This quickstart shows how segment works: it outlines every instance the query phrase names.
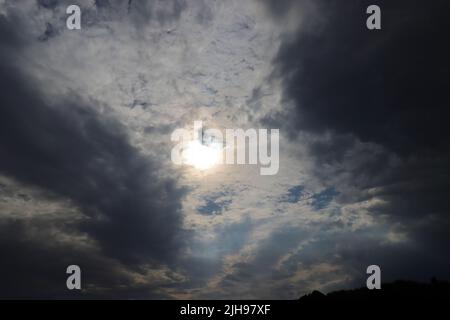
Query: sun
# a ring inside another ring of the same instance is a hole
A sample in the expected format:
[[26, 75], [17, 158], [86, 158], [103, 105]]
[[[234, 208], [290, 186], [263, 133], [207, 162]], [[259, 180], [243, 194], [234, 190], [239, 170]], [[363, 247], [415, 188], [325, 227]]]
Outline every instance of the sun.
[[220, 162], [222, 154], [222, 151], [218, 144], [212, 144], [206, 145], [201, 143], [197, 140], [189, 142], [186, 148], [183, 153], [184, 163], [195, 167], [200, 170], [206, 170], [212, 167]]

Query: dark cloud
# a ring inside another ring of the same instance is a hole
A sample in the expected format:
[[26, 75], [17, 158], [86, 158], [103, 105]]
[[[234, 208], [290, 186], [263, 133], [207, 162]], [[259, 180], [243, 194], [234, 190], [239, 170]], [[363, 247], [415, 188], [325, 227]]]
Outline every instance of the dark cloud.
[[[450, 117], [448, 87], [450, 75], [450, 47], [448, 43], [450, 25], [447, 15], [449, 6], [447, 1], [436, 1], [431, 4], [425, 1], [377, 1], [382, 13], [382, 30], [370, 31], [366, 28], [366, 8], [373, 2], [363, 1], [339, 2], [317, 1], [312, 15], [304, 14], [304, 20], [295, 34], [286, 35], [275, 61], [275, 76], [282, 80], [284, 105], [289, 106], [281, 113], [268, 117], [265, 121], [279, 124], [290, 137], [305, 142], [314, 165], [313, 172], [325, 185], [336, 188], [339, 193], [336, 198], [342, 205], [380, 198], [382, 203], [370, 207], [369, 211], [375, 218], [386, 217], [392, 223], [399, 223], [412, 242], [421, 248], [402, 255], [405, 259], [393, 259], [394, 254], [383, 255], [380, 248], [373, 261], [392, 266], [389, 275], [402, 278], [401, 265], [408, 271], [408, 276], [416, 278], [435, 271], [449, 279], [450, 273], [442, 272], [449, 262], [444, 253], [450, 242], [449, 232], [444, 232], [449, 224], [450, 205], [446, 199], [450, 191], [450, 130], [447, 122]], [[420, 258], [431, 261], [426, 267], [408, 268], [418, 262]], [[358, 259], [358, 246], [348, 252], [347, 259]], [[292, 5], [287, 0], [286, 7], [276, 11], [275, 15], [285, 14]], [[373, 249], [376, 253], [378, 248], [374, 243]]]
[[12, 53], [9, 51], [21, 48], [25, 45], [26, 41], [26, 30], [22, 30], [23, 25], [22, 21], [18, 15], [13, 12], [7, 16], [0, 15], [0, 35], [2, 52], [0, 54], [3, 59], [3, 56]]
[[74, 100], [66, 100], [59, 106], [49, 107], [35, 90], [26, 87], [26, 80], [17, 77], [17, 71], [0, 65], [1, 80], [0, 85], [4, 90], [1, 112], [1, 153], [0, 168], [1, 172], [24, 182], [36, 185], [73, 200], [84, 212], [95, 218], [88, 230], [104, 241], [109, 250], [123, 258], [131, 258], [138, 253], [158, 257], [162, 257], [173, 251], [173, 235], [179, 222], [179, 199], [181, 195], [173, 181], [158, 180], [153, 172], [158, 169], [158, 165], [143, 157], [131, 146], [119, 125], [106, 117], [101, 118], [91, 109]]
[[339, 133], [350, 133], [362, 140], [379, 143], [399, 152], [416, 151], [418, 147], [430, 148], [448, 146], [449, 129], [447, 125], [449, 97], [446, 90], [450, 73], [450, 65], [447, 58], [450, 54], [450, 47], [447, 41], [450, 25], [446, 16], [448, 1], [437, 1], [430, 5], [423, 1], [378, 1], [382, 11], [382, 31], [369, 31], [366, 27], [366, 8], [370, 3], [366, 1], [354, 1], [345, 3], [320, 1], [317, 5], [320, 17], [304, 15], [308, 26], [308, 19], [324, 21], [321, 26], [313, 29], [300, 27], [296, 36], [282, 45], [276, 60], [277, 72], [283, 79], [286, 100], [295, 100], [295, 108], [292, 112], [296, 118], [293, 129], [319, 132], [330, 130]]
[[[138, 271], [141, 264], [155, 267], [173, 263], [183, 243], [183, 235], [180, 230], [180, 202], [183, 192], [176, 185], [176, 181], [158, 177], [159, 163], [141, 155], [137, 149], [130, 145], [128, 138], [120, 124], [106, 114], [99, 115], [95, 110], [97, 102], [85, 100], [75, 94], [68, 94], [63, 101], [51, 100], [37, 89], [38, 84], [20, 71], [17, 58], [24, 44], [17, 35], [18, 31], [5, 16], [0, 16], [0, 36], [8, 41], [1, 43], [0, 85], [2, 89], [0, 113], [0, 173], [24, 184], [40, 188], [58, 198], [67, 199], [87, 217], [76, 225], [77, 231], [85, 233], [97, 241], [103, 254], [122, 263], [130, 268]], [[34, 250], [33, 256], [46, 249], [42, 258], [33, 260], [29, 273], [39, 273], [42, 269], [47, 272], [40, 281], [44, 281], [53, 274], [64, 274], [65, 269], [55, 271], [68, 261], [67, 257], [74, 257], [73, 261], [83, 264], [85, 257], [70, 251], [54, 250], [46, 245], [53, 239], [43, 237], [34, 242], [27, 237], [27, 229], [21, 223], [13, 221], [0, 225], [2, 237], [2, 261], [10, 261], [11, 265], [2, 263], [2, 276], [11, 279], [27, 278], [25, 271], [31, 261], [25, 256]], [[46, 258], [55, 269], [45, 267]], [[41, 288], [42, 295], [52, 294]], [[29, 287], [41, 284], [32, 281]], [[2, 286], [0, 290], [8, 290], [9, 286]], [[27, 291], [21, 296], [26, 297]]]
[[[71, 230], [66, 221], [59, 221], [53, 218], [34, 217], [27, 219], [0, 219], [0, 252], [2, 256], [2, 262], [0, 266], [1, 282], [0, 298], [5, 299], [54, 298], [74, 299], [103, 298], [113, 297], [127, 299], [158, 298], [167, 298], [153, 283], [139, 283], [132, 274], [127, 272], [127, 266], [105, 256], [99, 251], [79, 243], [79, 239], [74, 238], [70, 241], [58, 239], [54, 234], [56, 229], [63, 232], [68, 237], [72, 236], [75, 230]], [[66, 268], [71, 264], [79, 265], [81, 269], [82, 281], [82, 291], [66, 289]], [[65, 212], [61, 212], [62, 217]]]

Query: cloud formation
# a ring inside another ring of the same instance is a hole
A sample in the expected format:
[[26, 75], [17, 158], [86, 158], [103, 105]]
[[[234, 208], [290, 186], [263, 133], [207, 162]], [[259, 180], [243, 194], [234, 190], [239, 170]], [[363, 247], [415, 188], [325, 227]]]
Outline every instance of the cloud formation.
[[[365, 8], [371, 3], [364, 1], [360, 2], [332, 3], [317, 1], [313, 12], [321, 12], [319, 19], [315, 14], [307, 15], [297, 31], [287, 37], [275, 59], [274, 77], [281, 79], [285, 109], [267, 117], [265, 121], [282, 125], [293, 140], [307, 141], [308, 157], [312, 158], [314, 175], [339, 192], [338, 201], [343, 207], [354, 204], [375, 201], [373, 205], [368, 207], [368, 212], [377, 219], [386, 219], [409, 238], [410, 244], [398, 249], [398, 255], [412, 251], [417, 253], [416, 258], [411, 254], [404, 264], [405, 276], [422, 277], [433, 268], [440, 276], [449, 277], [444, 269], [450, 264], [448, 259], [439, 259], [412, 271], [407, 265], [414, 265], [431, 258], [428, 252], [448, 245], [450, 240], [443, 231], [448, 228], [450, 207], [444, 196], [450, 189], [450, 161], [449, 128], [447, 124], [449, 99], [446, 90], [450, 73], [450, 66], [447, 58], [450, 53], [445, 40], [448, 36], [449, 24], [445, 16], [448, 5], [445, 1], [437, 1], [431, 7], [423, 1], [382, 1], [378, 3], [382, 10], [382, 31], [370, 31], [365, 28]], [[392, 263], [400, 263], [394, 256], [379, 252], [373, 260], [386, 266]], [[399, 268], [388, 268], [387, 275], [403, 276]], [[443, 251], [436, 256], [444, 256]]]
[[[37, 81], [25, 76], [16, 63], [16, 58], [25, 44], [15, 33], [19, 32], [5, 16], [1, 16], [1, 35], [7, 42], [2, 44], [2, 58], [0, 66], [0, 85], [2, 89], [0, 154], [0, 173], [21, 183], [45, 190], [48, 198], [65, 199], [84, 216], [78, 221], [67, 221], [72, 229], [91, 238], [96, 243], [103, 254], [130, 268], [138, 270], [144, 262], [146, 266], [158, 266], [173, 263], [182, 245], [181, 234], [181, 199], [183, 192], [172, 179], [158, 177], [157, 172], [161, 166], [156, 162], [144, 157], [131, 143], [122, 126], [117, 121], [95, 111], [98, 101], [86, 100], [74, 93], [67, 95], [63, 100], [51, 101], [40, 92]], [[50, 296], [54, 291], [46, 291], [45, 279], [52, 285], [50, 272], [56, 257], [61, 268], [71, 257], [82, 265], [89, 265], [93, 257], [72, 249], [73, 243], [51, 245], [56, 240], [50, 231], [47, 235], [45, 230], [52, 229], [52, 221], [33, 219], [16, 220], [13, 216], [2, 217], [2, 236], [5, 240], [2, 252], [7, 263], [2, 273], [7, 279], [20, 279], [34, 273], [33, 279], [43, 276], [39, 281], [43, 296]], [[43, 229], [41, 233], [30, 239], [27, 234], [36, 228]], [[45, 276], [36, 269], [36, 261], [40, 260]], [[21, 280], [35, 291], [34, 281]], [[25, 259], [22, 263], [13, 258], [17, 258], [14, 249]], [[29, 270], [9, 269], [13, 266], [29, 267]], [[61, 225], [53, 226], [57, 229], [67, 227], [61, 218]], [[7, 287], [1, 296], [6, 296], [11, 287]], [[40, 256], [36, 260], [26, 252]], [[24, 298], [28, 294], [25, 289]]]
[[[323, 291], [364, 286], [366, 266], [380, 264], [383, 280], [449, 278], [448, 249], [450, 160], [446, 85], [449, 77], [448, 19], [445, 1], [401, 1], [381, 1], [383, 30], [371, 32], [365, 27], [367, 1], [349, 2], [269, 0], [213, 2], [207, 1], [79, 1], [83, 14], [82, 31], [67, 31], [65, 23], [67, 1], [41, 0], [24, 2], [0, 1], [0, 85], [2, 89], [0, 115], [0, 297], [129, 298], [295, 298], [315, 288]], [[175, 128], [189, 128], [196, 119], [213, 128], [280, 128], [280, 169], [277, 175], [263, 178], [253, 166], [217, 166], [206, 172], [170, 163], [171, 133]], [[65, 268], [70, 264], [79, 264], [83, 275], [81, 293], [65, 289]]]

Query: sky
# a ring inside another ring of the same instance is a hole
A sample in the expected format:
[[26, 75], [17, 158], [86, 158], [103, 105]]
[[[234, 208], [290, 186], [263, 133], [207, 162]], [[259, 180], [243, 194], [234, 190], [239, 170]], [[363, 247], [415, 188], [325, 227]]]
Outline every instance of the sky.
[[[224, 0], [163, 0], [148, 1], [90, 0], [66, 1], [50, 0], [0, 1], [0, 298], [241, 299], [295, 299], [313, 290], [330, 291], [365, 286], [368, 265], [380, 265], [382, 281], [404, 280], [427, 281], [432, 277], [450, 280], [450, 203], [450, 118], [448, 93], [450, 72], [448, 1], [426, 1]], [[172, 132], [178, 128], [191, 129], [195, 120], [201, 120], [207, 128], [280, 129], [280, 162], [278, 174], [263, 176], [256, 165], [216, 165], [206, 170], [171, 162]], [[74, 263], [82, 269], [82, 291], [66, 289], [66, 268]], [[66, 7], [72, 3], [81, 6], [81, 30], [66, 29]], [[371, 4], [380, 5], [382, 30], [366, 29], [366, 8]]]

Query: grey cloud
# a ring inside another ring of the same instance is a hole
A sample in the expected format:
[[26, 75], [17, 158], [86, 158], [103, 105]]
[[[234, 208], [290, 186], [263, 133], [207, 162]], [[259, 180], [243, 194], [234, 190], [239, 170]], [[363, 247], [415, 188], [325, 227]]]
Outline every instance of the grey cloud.
[[[55, 298], [74, 299], [85, 299], [114, 297], [126, 299], [159, 298], [168, 298], [151, 282], [139, 283], [133, 274], [129, 274], [127, 266], [104, 255], [96, 249], [82, 244], [79, 239], [70, 237], [77, 234], [77, 230], [65, 218], [61, 217], [60, 220], [45, 216], [24, 219], [0, 218], [0, 252], [2, 256], [2, 263], [0, 267], [2, 286], [0, 292], [0, 298], [5, 299]], [[69, 291], [66, 287], [66, 268], [73, 264], [79, 265], [82, 272], [82, 290]], [[66, 239], [59, 239], [55, 234], [55, 230], [64, 233]], [[145, 276], [142, 270], [135, 275]], [[61, 211], [61, 216], [65, 214]]]
[[[188, 3], [183, 0], [170, 0], [164, 1], [158, 0], [142, 1], [100, 0], [96, 0], [93, 5], [86, 6], [81, 3], [80, 6], [82, 14], [82, 29], [88, 29], [93, 26], [100, 26], [104, 28], [108, 28], [107, 23], [114, 21], [118, 21], [126, 24], [130, 23], [136, 26], [138, 31], [142, 28], [150, 23], [156, 22], [161, 26], [169, 26], [178, 21], [181, 15], [188, 7]], [[52, 12], [52, 15], [47, 22], [47, 30], [43, 27], [45, 31], [42, 39], [48, 31], [48, 22], [51, 25], [55, 33], [58, 31], [66, 31], [65, 20], [67, 16], [66, 12], [66, 8], [73, 3], [67, 0], [37, 0], [38, 6]], [[201, 1], [191, 2], [190, 6], [198, 8], [198, 16], [204, 16], [208, 11], [208, 7]]]
[[[418, 241], [423, 248], [410, 255], [404, 254], [409, 260], [392, 259], [391, 255], [380, 253], [373, 259], [383, 264], [398, 263], [395, 274], [400, 277], [400, 266], [413, 264], [420, 258], [427, 259], [429, 251], [441, 250], [450, 244], [450, 238], [442, 230], [448, 225], [450, 208], [445, 196], [450, 190], [450, 162], [448, 94], [446, 89], [450, 75], [449, 50], [447, 43], [450, 27], [446, 16], [448, 1], [435, 1], [432, 6], [423, 1], [378, 1], [382, 10], [382, 31], [368, 31], [365, 26], [367, 1], [353, 2], [334, 2], [318, 1], [315, 14], [307, 15], [295, 34], [286, 37], [274, 62], [276, 70], [273, 76], [282, 80], [285, 111], [269, 116], [265, 121], [279, 124], [292, 140], [305, 142], [313, 166], [312, 173], [328, 187], [335, 187], [339, 194], [336, 199], [343, 205], [381, 198], [382, 203], [370, 207], [369, 211], [375, 218], [386, 217], [392, 223], [400, 223], [412, 241]], [[440, 270], [449, 263], [449, 258], [443, 258], [408, 275], [412, 278], [422, 276], [425, 271]], [[314, 21], [322, 21], [314, 28], [310, 27]], [[355, 246], [354, 251], [355, 259], [360, 248]], [[450, 274], [446, 272], [440, 274], [448, 278]], [[444, 256], [443, 250], [435, 255]], [[434, 236], [438, 225], [440, 231]]]
[[37, 3], [41, 6], [48, 9], [52, 9], [56, 7], [58, 4], [58, 0], [37, 0]]
[[30, 88], [25, 87], [26, 80], [17, 78], [16, 71], [3, 66], [0, 71], [2, 75], [1, 85], [7, 92], [3, 97], [1, 113], [2, 124], [0, 128], [2, 132], [0, 170], [4, 173], [24, 182], [36, 185], [73, 200], [83, 211], [94, 219], [93, 224], [84, 228], [104, 242], [108, 250], [122, 258], [132, 258], [139, 253], [145, 256], [165, 257], [175, 249], [173, 236], [179, 222], [179, 200], [182, 194], [171, 180], [158, 180], [153, 173], [159, 166], [143, 157], [130, 145], [119, 124], [102, 119], [91, 109], [74, 100], [61, 101], [63, 107], [47, 106], [39, 94]]
[[[239, 197], [201, 193], [206, 205], [199, 207], [195, 219], [206, 223], [198, 229], [198, 239], [182, 230], [181, 203], [184, 193], [175, 180], [161, 177], [172, 174], [154, 158], [145, 156], [131, 145], [125, 128], [108, 114], [108, 106], [69, 91], [62, 100], [42, 93], [49, 85], [29, 78], [20, 65], [22, 49], [34, 41], [41, 47], [60, 43], [65, 35], [64, 6], [70, 2], [39, 0], [34, 10], [43, 13], [33, 31], [16, 6], [0, 18], [0, 84], [2, 88], [0, 115], [0, 173], [25, 185], [42, 191], [41, 198], [35, 199], [24, 191], [14, 195], [0, 184], [2, 197], [16, 196], [24, 201], [66, 201], [82, 216], [73, 221], [64, 210], [55, 217], [36, 208], [27, 212], [28, 218], [14, 212], [0, 213], [1, 297], [57, 297], [166, 298], [185, 293], [206, 298], [293, 298], [313, 289], [329, 290], [363, 285], [367, 264], [381, 264], [384, 279], [425, 279], [433, 275], [449, 278], [450, 260], [445, 253], [450, 242], [447, 195], [450, 188], [446, 85], [448, 81], [446, 33], [449, 29], [444, 2], [438, 1], [427, 7], [418, 1], [379, 2], [383, 12], [383, 31], [370, 33], [365, 27], [365, 6], [370, 2], [290, 1], [261, 0], [278, 24], [275, 31], [287, 25], [285, 17], [299, 17], [299, 30], [282, 36], [279, 54], [273, 62], [274, 72], [272, 80], [282, 80], [283, 112], [268, 115], [265, 121], [291, 138], [288, 146], [291, 151], [299, 142], [302, 159], [296, 159], [307, 181], [289, 181], [261, 186], [286, 191], [262, 209], [265, 202], [245, 209], [253, 218], [237, 220], [235, 212], [220, 216], [210, 215], [241, 206]], [[140, 50], [162, 35], [185, 42], [186, 33], [178, 32], [178, 22], [186, 12], [206, 28], [214, 17], [216, 7], [205, 1], [131, 1], [103, 0], [84, 10], [83, 35], [96, 37], [107, 28], [109, 40], [121, 40], [116, 28], [132, 26], [130, 34], [139, 38], [126, 43]], [[260, 32], [271, 31], [268, 22], [237, 14], [238, 8], [220, 7], [222, 19], [231, 19], [213, 26], [218, 34], [205, 40], [208, 59], [199, 56], [192, 67], [201, 65], [228, 80], [223, 86], [201, 84], [211, 78], [199, 70], [187, 71], [201, 88], [198, 97], [187, 102], [207, 106], [224, 87], [241, 87], [246, 79], [228, 78], [229, 57], [235, 56], [242, 68], [264, 67], [265, 58], [251, 67], [240, 55], [251, 54], [262, 43], [234, 41], [251, 30], [261, 42]], [[131, 123], [143, 140], [166, 137], [181, 124], [169, 116], [162, 125], [153, 110], [162, 111], [165, 85], [141, 96], [124, 79], [124, 91], [104, 94], [127, 96], [122, 111], [128, 115], [142, 108], [146, 123]], [[260, 109], [266, 107], [265, 96], [277, 94], [272, 82], [253, 86], [253, 92], [231, 90], [226, 97], [232, 120], [247, 116], [252, 122]], [[75, 262], [83, 268], [89, 290], [78, 295], [65, 290], [65, 266]], [[138, 61], [125, 71], [119, 64], [120, 79], [130, 77], [142, 60], [133, 58]], [[234, 109], [242, 92], [252, 114], [242, 114], [242, 108]], [[164, 157], [163, 147], [171, 148], [165, 141], [145, 153]], [[138, 75], [138, 88], [150, 88], [154, 79]], [[148, 269], [168, 269], [153, 279], [147, 273]], [[274, 206], [271, 218], [259, 217], [260, 210], [270, 210]], [[161, 59], [148, 55], [141, 64]], [[356, 208], [351, 217], [345, 216], [351, 205]], [[173, 85], [177, 91], [187, 84], [181, 82]], [[213, 61], [219, 51], [224, 60]], [[154, 73], [164, 81], [160, 68]], [[375, 222], [364, 220], [367, 212]], [[254, 3], [246, 4], [252, 13]]]
[[[66, 96], [64, 100], [51, 103], [39, 90], [35, 82], [23, 74], [16, 59], [24, 45], [16, 35], [17, 31], [4, 16], [0, 16], [0, 33], [7, 42], [1, 44], [0, 83], [2, 90], [0, 113], [0, 173], [28, 185], [38, 187], [62, 199], [69, 199], [88, 219], [79, 222], [76, 227], [79, 232], [84, 232], [97, 241], [102, 252], [110, 259], [116, 259], [131, 269], [139, 271], [141, 264], [156, 266], [173, 264], [179, 251], [183, 246], [185, 234], [181, 231], [180, 202], [184, 191], [178, 188], [176, 181], [158, 176], [159, 164], [141, 154], [131, 144], [120, 123], [105, 114], [100, 115], [95, 110], [97, 102], [81, 98], [75, 94]], [[77, 253], [68, 251], [64, 255], [59, 249], [45, 246], [52, 238], [36, 239], [44, 243], [33, 243], [27, 236], [27, 230], [19, 221], [2, 224], [0, 233], [5, 237], [1, 253], [3, 261], [12, 260], [1, 275], [11, 279], [23, 277], [13, 271], [29, 267], [30, 260], [25, 255], [42, 245], [46, 251], [42, 258], [34, 261], [33, 268], [45, 270], [45, 258], [56, 268], [67, 262], [65, 257], [74, 255], [74, 259], [83, 263], [88, 257], [82, 256], [77, 260]], [[2, 287], [2, 297], [12, 287]], [[39, 282], [32, 282], [30, 286], [38, 286]], [[27, 292], [22, 292], [22, 297], [26, 297]], [[36, 255], [42, 250], [37, 249]]]
[[[232, 272], [226, 275], [217, 287], [220, 296], [226, 292], [238, 292], [241, 297], [252, 298], [256, 297], [283, 299], [293, 299], [316, 289], [327, 292], [364, 286], [367, 278], [366, 267], [375, 263], [382, 268], [382, 282], [388, 282], [400, 279], [413, 279], [426, 282], [433, 276], [447, 279], [450, 262], [440, 250], [441, 256], [430, 252], [429, 242], [421, 243], [419, 238], [411, 239], [405, 242], [394, 242], [384, 241], [386, 230], [381, 229], [376, 225], [355, 231], [348, 226], [330, 221], [330, 223], [309, 224], [298, 227], [291, 226], [277, 230], [263, 241], [256, 250], [254, 258], [249, 261], [235, 263], [232, 267]], [[281, 260], [279, 259], [290, 252], [290, 255]], [[444, 231], [447, 226], [441, 226]]]
[[[419, 148], [435, 148], [448, 147], [448, 127], [445, 122], [447, 112], [448, 97], [445, 89], [450, 70], [446, 58], [450, 53], [445, 41], [449, 28], [445, 15], [447, 2], [438, 0], [433, 6], [425, 5], [425, 1], [413, 1], [379, 2], [383, 15], [383, 29], [379, 32], [370, 32], [365, 26], [367, 1], [340, 3], [318, 2], [318, 13], [324, 21], [322, 28], [304, 31], [301, 26], [293, 40], [287, 39], [281, 47], [275, 62], [278, 75], [283, 79], [285, 98], [295, 100], [295, 109], [290, 112], [290, 118], [295, 118], [293, 130], [305, 130], [317, 132], [328, 130], [338, 133], [351, 133], [363, 141], [369, 141], [382, 144], [397, 152], [415, 151]], [[305, 18], [312, 20], [320, 19], [313, 15]], [[408, 18], [399, 19], [398, 13]]]
[[159, 0], [146, 2], [144, 1], [129, 1], [129, 12], [135, 17], [141, 21], [145, 21], [150, 19], [154, 19], [163, 24], [174, 20], [179, 18], [182, 12], [187, 6], [187, 2], [183, 0], [160, 1]]

